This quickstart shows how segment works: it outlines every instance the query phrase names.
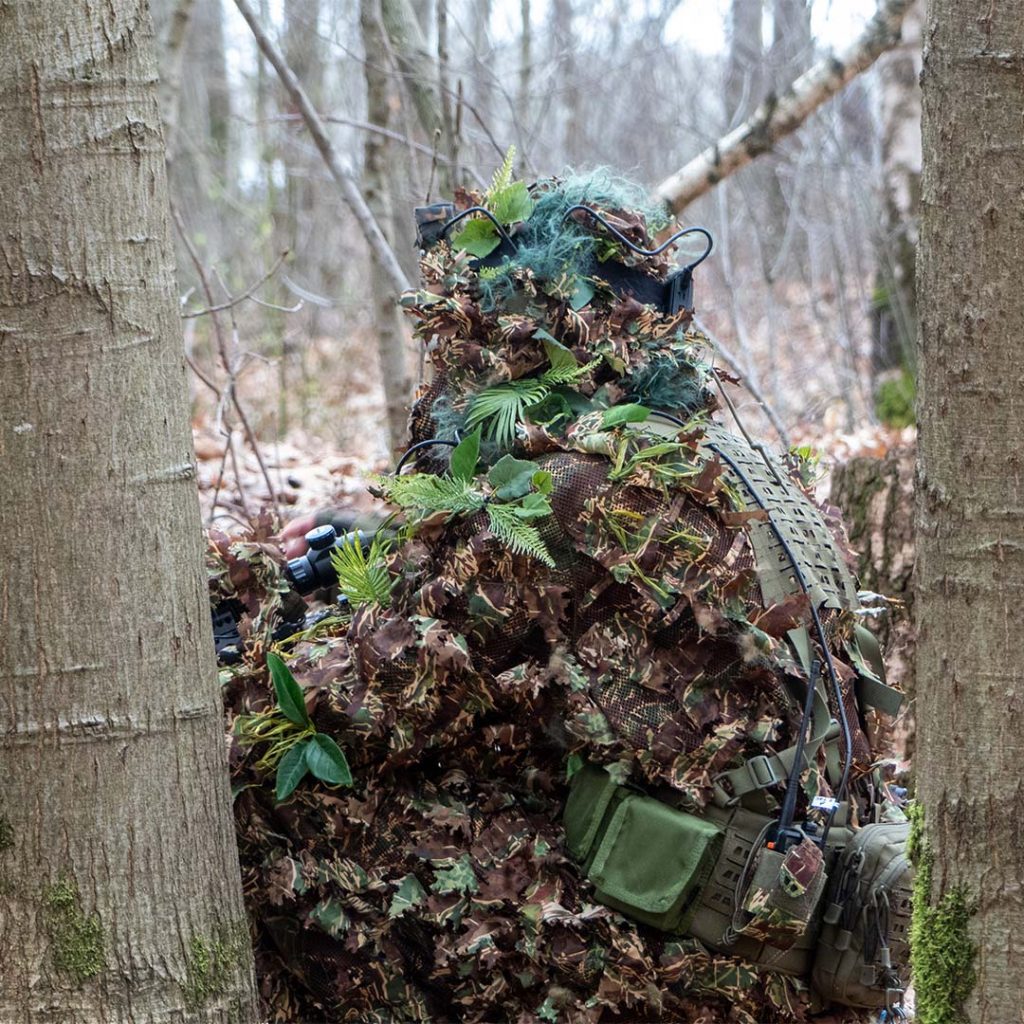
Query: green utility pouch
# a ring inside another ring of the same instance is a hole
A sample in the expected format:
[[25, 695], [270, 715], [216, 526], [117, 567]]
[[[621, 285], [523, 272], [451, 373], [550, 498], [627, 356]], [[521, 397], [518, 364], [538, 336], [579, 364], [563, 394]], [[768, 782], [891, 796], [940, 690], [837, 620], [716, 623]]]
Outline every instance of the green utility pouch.
[[666, 932], [683, 933], [721, 849], [722, 831], [715, 823], [694, 817], [654, 799], [614, 784], [603, 769], [586, 765], [575, 777], [565, 813], [567, 848], [583, 865], [587, 877], [595, 886], [595, 900], [633, 919]]
[[909, 979], [909, 940], [913, 871], [906, 854], [909, 822], [867, 824], [854, 833], [831, 877], [812, 975], [812, 987], [824, 1000], [854, 1007], [870, 1008], [887, 1007], [899, 1002]]

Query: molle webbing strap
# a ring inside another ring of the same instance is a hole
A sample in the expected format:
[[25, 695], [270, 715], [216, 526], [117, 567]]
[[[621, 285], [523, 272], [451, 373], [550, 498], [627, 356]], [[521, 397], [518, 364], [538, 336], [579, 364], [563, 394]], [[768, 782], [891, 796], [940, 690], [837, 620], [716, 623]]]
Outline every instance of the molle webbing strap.
[[[718, 448], [738, 465], [755, 488], [771, 514], [772, 524], [752, 519], [747, 528], [757, 565], [757, 573], [765, 606], [770, 607], [802, 591], [776, 530], [783, 536], [799, 562], [807, 584], [810, 598], [816, 607], [855, 609], [860, 605], [853, 578], [831, 533], [818, 511], [781, 466], [773, 460], [770, 467], [760, 452], [716, 423], [707, 423], [703, 442]], [[743, 480], [726, 464], [724, 468], [729, 483], [750, 511], [759, 507]]]
[[[770, 786], [785, 784], [794, 764], [797, 749], [795, 744], [775, 754], [759, 755], [748, 759], [739, 767], [722, 772], [714, 778], [714, 802], [721, 807], [733, 806], [749, 795]], [[823, 687], [820, 683], [816, 688], [814, 703], [813, 732], [805, 744], [803, 760], [804, 765], [812, 763], [822, 745], [834, 745], [839, 733], [837, 724], [831, 717]]]

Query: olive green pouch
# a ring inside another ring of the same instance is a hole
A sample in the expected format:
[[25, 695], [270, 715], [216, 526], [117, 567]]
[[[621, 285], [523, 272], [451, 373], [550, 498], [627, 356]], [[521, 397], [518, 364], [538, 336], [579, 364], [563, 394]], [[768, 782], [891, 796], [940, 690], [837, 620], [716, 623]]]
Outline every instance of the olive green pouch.
[[721, 846], [722, 832], [716, 825], [672, 808], [652, 798], [629, 793], [618, 803], [595, 852], [587, 875], [595, 886], [598, 901], [650, 926], [669, 932], [679, 932], [685, 929], [701, 891], [708, 879]]
[[721, 849], [723, 831], [718, 825], [677, 810], [657, 800], [614, 784], [604, 771], [588, 765], [575, 777], [564, 817], [568, 849], [583, 865], [588, 879], [595, 885], [595, 900], [635, 920], [671, 933], [684, 930]]
[[595, 850], [595, 842], [602, 825], [606, 823], [610, 806], [619, 802], [627, 790], [617, 785], [603, 769], [592, 765], [585, 765], [573, 776], [570, 792], [564, 812], [563, 820], [566, 836], [566, 845], [569, 853], [587, 869], [590, 865], [591, 855]]

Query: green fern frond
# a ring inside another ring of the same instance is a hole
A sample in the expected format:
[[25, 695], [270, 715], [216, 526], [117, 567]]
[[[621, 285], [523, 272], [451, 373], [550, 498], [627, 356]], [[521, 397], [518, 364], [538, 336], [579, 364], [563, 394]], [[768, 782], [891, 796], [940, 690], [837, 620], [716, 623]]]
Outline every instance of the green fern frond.
[[516, 148], [511, 144], [501, 165], [494, 173], [490, 187], [487, 191], [486, 198], [491, 201], [495, 194], [511, 185]]
[[551, 386], [568, 385], [576, 382], [588, 372], [593, 367], [593, 362], [583, 365], [553, 367], [543, 373], [539, 379], [542, 383]]
[[415, 510], [428, 515], [437, 512], [465, 513], [479, 510], [485, 503], [484, 496], [473, 489], [470, 482], [426, 473], [418, 473], [405, 476], [385, 478], [382, 482], [382, 488], [390, 501], [406, 510]]
[[514, 440], [516, 425], [523, 420], [527, 409], [545, 399], [549, 393], [549, 385], [541, 378], [530, 378], [497, 385], [478, 392], [472, 399], [466, 421], [467, 427], [472, 430], [478, 425], [483, 425], [485, 436], [500, 445], [508, 445]]
[[533, 557], [547, 566], [554, 567], [554, 561], [535, 527], [523, 521], [515, 505], [505, 505], [489, 504], [488, 509], [489, 525], [492, 533], [512, 552]]
[[369, 604], [387, 607], [390, 601], [392, 582], [385, 561], [391, 543], [376, 535], [367, 551], [357, 537], [349, 535], [342, 538], [332, 551], [331, 558], [337, 576], [339, 590], [346, 598], [353, 609]]

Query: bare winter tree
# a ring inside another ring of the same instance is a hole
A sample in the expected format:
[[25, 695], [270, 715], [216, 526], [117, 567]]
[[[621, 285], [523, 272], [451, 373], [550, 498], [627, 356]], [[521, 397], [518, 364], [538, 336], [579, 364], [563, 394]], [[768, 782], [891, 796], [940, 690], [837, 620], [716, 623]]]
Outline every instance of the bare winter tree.
[[0, 1020], [15, 1022], [252, 1021], [256, 1014], [250, 949], [231, 819], [219, 688], [214, 665], [174, 278], [152, 32], [146, 2], [115, 0], [99, 5], [24, 2], [0, 4], [0, 333], [0, 470], [6, 483], [0, 501], [0, 754], [4, 777], [0, 816]]

